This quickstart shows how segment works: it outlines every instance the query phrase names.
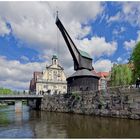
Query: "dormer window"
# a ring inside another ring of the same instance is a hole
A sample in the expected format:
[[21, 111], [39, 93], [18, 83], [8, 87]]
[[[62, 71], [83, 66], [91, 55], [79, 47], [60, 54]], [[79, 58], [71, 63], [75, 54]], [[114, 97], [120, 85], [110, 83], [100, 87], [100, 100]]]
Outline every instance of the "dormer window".
[[56, 59], [58, 59], [56, 55], [53, 55], [52, 59], [52, 63], [53, 65], [57, 65], [58, 64], [58, 60]]

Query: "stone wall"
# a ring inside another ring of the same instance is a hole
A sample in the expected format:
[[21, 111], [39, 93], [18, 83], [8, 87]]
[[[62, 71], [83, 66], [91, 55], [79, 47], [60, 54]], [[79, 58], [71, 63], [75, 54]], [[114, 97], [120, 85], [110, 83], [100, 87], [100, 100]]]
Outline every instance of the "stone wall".
[[140, 89], [121, 89], [117, 88], [115, 89], [110, 89], [106, 91], [100, 91], [92, 93], [85, 93], [87, 92], [81, 93], [77, 93], [61, 95], [46, 95], [42, 100], [41, 109], [47, 111], [64, 112], [75, 113], [91, 115], [100, 116], [116, 117], [121, 118], [140, 119]]

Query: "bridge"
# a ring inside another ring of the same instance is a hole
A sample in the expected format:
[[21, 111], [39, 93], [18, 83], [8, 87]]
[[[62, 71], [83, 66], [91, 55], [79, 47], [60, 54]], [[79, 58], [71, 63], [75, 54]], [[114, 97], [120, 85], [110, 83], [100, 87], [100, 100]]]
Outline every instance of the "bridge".
[[1, 96], [0, 94], [0, 100], [14, 100], [15, 102], [15, 111], [18, 112], [22, 112], [22, 100], [27, 100], [28, 107], [29, 106], [32, 108], [39, 110], [41, 107], [41, 100], [43, 97], [43, 95], [37, 95], [23, 94], [10, 94], [6, 95], [2, 94]]
[[17, 94], [19, 95], [15, 94], [16, 95], [12, 94], [13, 95], [8, 94], [10, 95], [0, 95], [0, 100], [17, 100], [22, 99], [20, 100], [24, 99], [23, 100], [35, 99], [39, 99], [43, 98], [43, 95], [36, 95], [22, 94]]

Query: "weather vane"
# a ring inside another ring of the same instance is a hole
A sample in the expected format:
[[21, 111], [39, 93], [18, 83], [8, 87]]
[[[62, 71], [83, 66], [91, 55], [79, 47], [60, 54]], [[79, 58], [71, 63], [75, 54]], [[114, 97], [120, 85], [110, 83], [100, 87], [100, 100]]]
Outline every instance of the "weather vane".
[[58, 11], [56, 11], [57, 19], [58, 17]]

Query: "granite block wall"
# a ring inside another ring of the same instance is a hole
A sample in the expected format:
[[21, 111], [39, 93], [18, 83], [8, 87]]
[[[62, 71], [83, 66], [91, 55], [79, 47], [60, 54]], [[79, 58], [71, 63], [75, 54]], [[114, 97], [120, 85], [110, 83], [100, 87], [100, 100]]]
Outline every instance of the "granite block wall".
[[72, 113], [76, 113], [88, 115], [99, 116], [116, 117], [120, 118], [139, 119], [140, 119], [140, 89], [111, 89], [107, 91], [101, 91], [88, 93], [86, 92], [80, 93], [76, 93], [60, 95], [47, 95], [42, 99], [41, 108], [43, 110], [48, 111], [63, 112]]

